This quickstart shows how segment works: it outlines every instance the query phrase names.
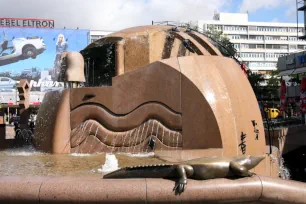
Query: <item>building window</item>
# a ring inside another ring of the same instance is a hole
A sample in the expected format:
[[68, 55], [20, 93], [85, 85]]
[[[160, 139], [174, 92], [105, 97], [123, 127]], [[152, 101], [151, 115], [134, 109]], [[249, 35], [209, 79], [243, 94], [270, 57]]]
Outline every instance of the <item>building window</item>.
[[241, 57], [244, 58], [263, 58], [264, 54], [262, 53], [241, 53]]
[[275, 40], [273, 41], [279, 40], [284, 41], [289, 39], [285, 36], [265, 36], [265, 39], [268, 40]]
[[287, 32], [287, 28], [281, 27], [257, 27], [257, 31], [273, 32]]
[[273, 45], [273, 49], [280, 49], [280, 45]]
[[217, 25], [216, 28], [217, 30], [221, 31], [222, 29], [222, 25]]
[[224, 30], [229, 31], [247, 31], [247, 27], [245, 26], [224, 26]]
[[222, 31], [222, 25], [209, 25], [206, 27], [210, 30], [215, 30]]
[[298, 32], [304, 32], [306, 30], [303, 28], [298, 28]]
[[304, 49], [302, 50], [306, 49], [306, 46], [304, 45], [298, 45], [298, 49]]
[[297, 28], [289, 28], [289, 32], [292, 32], [297, 33]]
[[232, 26], [224, 26], [224, 30], [228, 31], [232, 30]]
[[287, 41], [288, 39], [288, 37], [282, 36], [281, 35], [280, 40]]
[[240, 39], [247, 40], [248, 38], [248, 36], [244, 35], [242, 35], [241, 34]]
[[276, 67], [276, 63], [270, 62], [250, 62], [249, 65], [249, 67]]
[[241, 44], [241, 48], [249, 48], [249, 44]]
[[259, 36], [251, 35], [249, 37], [250, 40], [263, 40], [263, 36]]
[[240, 39], [242, 37], [239, 35], [228, 35], [229, 39], [236, 40], [236, 39]]
[[256, 44], [249, 44], [249, 48], [252, 49], [256, 49]]
[[259, 49], [263, 49], [264, 47], [264, 45], [262, 44], [257, 44], [257, 48]]
[[277, 58], [287, 55], [287, 53], [266, 53], [266, 58]]
[[288, 49], [288, 45], [280, 45], [280, 49]]

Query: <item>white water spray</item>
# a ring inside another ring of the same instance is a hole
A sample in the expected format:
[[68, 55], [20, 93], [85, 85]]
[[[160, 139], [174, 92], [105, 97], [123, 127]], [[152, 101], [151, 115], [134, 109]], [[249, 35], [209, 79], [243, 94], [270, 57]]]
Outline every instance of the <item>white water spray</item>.
[[105, 160], [105, 164], [104, 165], [103, 164], [101, 169], [98, 169], [98, 172], [104, 173], [114, 171], [118, 169], [118, 161], [115, 155], [113, 154], [106, 154]]
[[290, 176], [291, 177], [289, 169], [285, 167], [287, 166], [284, 165], [284, 159], [282, 157], [278, 158], [273, 155], [270, 155], [271, 159], [276, 163], [278, 163], [279, 167], [279, 174], [281, 178], [286, 180], [290, 180]]

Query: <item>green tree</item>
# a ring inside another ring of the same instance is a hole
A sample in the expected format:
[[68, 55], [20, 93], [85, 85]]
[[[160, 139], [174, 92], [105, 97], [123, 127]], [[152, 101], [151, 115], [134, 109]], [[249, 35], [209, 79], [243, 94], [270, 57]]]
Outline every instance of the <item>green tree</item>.
[[210, 26], [206, 32], [206, 35], [214, 41], [218, 43], [217, 46], [221, 53], [225, 56], [231, 57], [236, 55], [237, 51], [234, 47], [233, 43], [231, 43], [227, 35], [222, 32], [224, 31], [220, 31], [216, 30], [214, 26]]
[[262, 84], [265, 80], [263, 75], [261, 74], [253, 73], [250, 71], [248, 71], [248, 79], [256, 96], [257, 99], [261, 98], [261, 97], [263, 93], [262, 94], [262, 89], [261, 82]]
[[267, 86], [266, 88], [268, 91], [268, 96], [272, 98], [273, 97], [274, 99], [278, 99], [279, 97], [279, 92], [280, 88], [281, 80], [279, 76], [279, 72], [280, 71], [276, 70], [269, 73], [269, 74], [271, 78], [269, 78], [267, 82]]
[[250, 70], [248, 73], [248, 78], [250, 83], [257, 98], [258, 99], [263, 99], [268, 100], [272, 99], [277, 100], [279, 97], [280, 79], [278, 75], [280, 73], [277, 71], [273, 71], [269, 73], [270, 77], [267, 78], [267, 75], [252, 73]]
[[272, 77], [267, 80], [267, 85], [273, 87], [278, 87], [280, 86], [280, 82], [279, 71], [278, 70], [272, 71], [271, 71], [269, 75]]

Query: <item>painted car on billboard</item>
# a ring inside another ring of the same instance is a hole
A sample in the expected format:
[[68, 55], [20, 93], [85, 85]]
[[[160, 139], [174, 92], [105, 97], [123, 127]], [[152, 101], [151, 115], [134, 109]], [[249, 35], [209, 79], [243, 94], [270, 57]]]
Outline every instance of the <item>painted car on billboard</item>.
[[46, 48], [46, 46], [43, 39], [38, 37], [29, 37], [27, 38], [17, 38], [10, 40], [10, 41], [6, 39], [1, 43], [0, 58], [0, 66], [26, 59], [31, 58], [35, 59], [37, 55], [41, 54]]
[[63, 87], [63, 83], [57, 82], [60, 71], [60, 57], [63, 52], [72, 51], [78, 52], [85, 48], [89, 43], [89, 30], [73, 29], [60, 29], [24, 28], [20, 28], [0, 27], [0, 97], [4, 98], [1, 103], [6, 103], [5, 100], [16, 101], [16, 84], [22, 79], [27, 79], [30, 85], [31, 91], [31, 95], [40, 97], [30, 97], [35, 98], [41, 102], [45, 92], [64, 88]]

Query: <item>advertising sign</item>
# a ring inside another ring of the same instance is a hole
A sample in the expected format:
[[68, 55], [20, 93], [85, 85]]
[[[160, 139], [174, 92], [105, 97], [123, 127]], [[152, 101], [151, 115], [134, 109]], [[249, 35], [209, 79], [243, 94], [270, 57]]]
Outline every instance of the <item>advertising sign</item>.
[[301, 81], [300, 94], [300, 104], [301, 112], [304, 114], [306, 114], [306, 77], [303, 77]]
[[14, 27], [33, 28], [54, 28], [54, 20], [44, 19], [31, 19], [25, 18], [27, 19], [21, 18], [0, 18], [0, 27]]
[[[87, 30], [73, 29], [56, 29], [34, 28], [2, 27], [1, 24], [8, 22], [0, 19], [0, 95], [0, 103], [15, 103], [19, 100], [17, 98], [16, 85], [20, 79], [27, 79], [30, 84], [31, 90], [31, 94], [30, 101], [32, 104], [41, 102], [45, 92], [53, 90], [62, 89], [64, 84], [57, 82], [58, 75], [60, 71], [60, 57], [63, 52], [70, 51], [76, 51], [78, 52], [83, 49], [88, 45], [88, 39], [89, 31]], [[25, 22], [21, 21], [14, 21], [10, 20], [10, 25], [25, 25]], [[41, 26], [46, 25], [46, 23], [35, 21], [35, 26]], [[52, 27], [52, 23], [47, 25]], [[28, 21], [26, 25], [30, 25]]]
[[283, 80], [281, 81], [280, 94], [280, 109], [281, 111], [285, 111], [286, 109], [286, 98], [287, 100], [286, 95], [287, 90], [286, 88], [286, 84], [285, 80]]

